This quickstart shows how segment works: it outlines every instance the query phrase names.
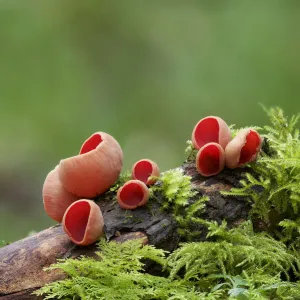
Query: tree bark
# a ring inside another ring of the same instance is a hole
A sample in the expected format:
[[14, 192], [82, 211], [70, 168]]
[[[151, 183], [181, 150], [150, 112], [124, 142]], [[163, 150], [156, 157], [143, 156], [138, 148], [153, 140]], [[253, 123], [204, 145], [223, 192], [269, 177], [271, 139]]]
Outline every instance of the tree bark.
[[[70, 241], [60, 225], [56, 225], [27, 238], [13, 243], [0, 249], [0, 299], [6, 300], [11, 299], [43, 299], [30, 293], [50, 282], [65, 278], [65, 274], [61, 271], [57, 270], [46, 272], [42, 269], [54, 263], [60, 258], [75, 258], [81, 255], [95, 256], [96, 245], [85, 247], [78, 247]], [[114, 195], [105, 194], [105, 198], [101, 198], [98, 203], [101, 208], [105, 224], [105, 235], [107, 240], [116, 240], [120, 242], [130, 239], [144, 238], [144, 242], [169, 251], [174, 250], [182, 239], [177, 232], [177, 224], [171, 213], [162, 211], [160, 201], [164, 200], [162, 195], [157, 195], [159, 201], [154, 201], [149, 205], [132, 211], [122, 210], [114, 199]], [[193, 163], [185, 163], [182, 167], [185, 174], [192, 177], [192, 187], [198, 191], [200, 195], [209, 196], [210, 200], [207, 202], [205, 212], [202, 217], [208, 220], [215, 220], [220, 223], [224, 218], [230, 227], [236, 226], [247, 219], [250, 208], [249, 200], [245, 198], [221, 195], [220, 191], [229, 190], [233, 187], [239, 186], [239, 182], [245, 172], [250, 170], [244, 168], [232, 170], [226, 169], [216, 176], [205, 178], [199, 175]], [[205, 231], [200, 236], [198, 240], [205, 240]]]

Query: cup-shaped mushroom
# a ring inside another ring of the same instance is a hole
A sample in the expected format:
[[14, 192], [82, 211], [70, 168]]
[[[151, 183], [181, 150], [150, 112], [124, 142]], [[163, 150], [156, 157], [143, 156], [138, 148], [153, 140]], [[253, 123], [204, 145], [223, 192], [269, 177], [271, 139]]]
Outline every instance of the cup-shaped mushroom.
[[42, 192], [44, 208], [48, 216], [57, 222], [61, 222], [64, 214], [67, 209], [74, 201], [78, 200], [78, 197], [70, 193], [64, 189], [62, 184], [59, 179], [58, 174], [58, 165], [56, 168], [48, 173], [44, 183]]
[[155, 184], [156, 180], [157, 179], [151, 179], [149, 178], [150, 176], [159, 177], [160, 173], [159, 169], [157, 164], [151, 160], [147, 159], [143, 159], [138, 161], [133, 165], [132, 170], [132, 178], [143, 182], [147, 185]]
[[200, 120], [196, 125], [193, 130], [192, 135], [192, 141], [193, 145], [196, 149], [200, 149], [202, 147], [206, 144], [212, 142], [220, 144], [224, 149], [231, 139], [232, 137], [230, 129], [224, 120], [219, 117], [213, 116], [209, 116]]
[[255, 160], [261, 148], [262, 143], [263, 139], [255, 129], [247, 128], [241, 130], [228, 144], [225, 149], [225, 154], [226, 166], [229, 168], [234, 168], [239, 167]]
[[148, 202], [149, 198], [149, 190], [147, 186], [142, 181], [136, 180], [129, 180], [129, 181], [125, 183], [122, 187], [119, 188], [117, 195], [117, 199], [119, 204], [121, 208], [131, 210], [144, 205]]
[[100, 208], [94, 201], [85, 199], [81, 199], [73, 203], [66, 211], [64, 215], [62, 224], [65, 231], [71, 240], [73, 242], [78, 245], [82, 245], [82, 246], [91, 244], [95, 242], [102, 236], [103, 232], [104, 222], [101, 210]]
[[210, 176], [215, 175], [219, 173], [224, 169], [225, 163], [225, 156], [223, 148], [220, 145], [216, 143], [209, 143], [201, 147], [197, 154], [196, 159], [196, 167], [199, 173], [203, 176]]
[[106, 191], [117, 179], [121, 171], [123, 163], [123, 152], [118, 142], [109, 134], [102, 132], [97, 132], [87, 139], [82, 146], [79, 155], [78, 155], [62, 160], [59, 165], [59, 177], [65, 189], [71, 193], [80, 197], [88, 198], [92, 198]]

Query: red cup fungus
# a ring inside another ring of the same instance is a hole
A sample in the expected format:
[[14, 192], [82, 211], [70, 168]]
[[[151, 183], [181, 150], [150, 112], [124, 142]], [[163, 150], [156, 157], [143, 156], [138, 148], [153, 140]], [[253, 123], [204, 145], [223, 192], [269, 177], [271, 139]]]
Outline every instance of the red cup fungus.
[[160, 173], [159, 169], [157, 164], [151, 160], [147, 159], [143, 159], [138, 161], [133, 165], [132, 170], [132, 178], [143, 182], [147, 185], [155, 184], [156, 180], [157, 179], [149, 179], [150, 175], [151, 176], [159, 177]]
[[121, 171], [123, 163], [123, 152], [118, 142], [109, 134], [102, 132], [96, 132], [84, 142], [78, 155], [62, 160], [59, 165], [59, 177], [65, 189], [71, 193], [80, 197], [88, 198], [92, 198], [106, 191], [117, 179]]
[[216, 143], [208, 143], [201, 147], [196, 157], [196, 167], [199, 173], [203, 176], [210, 176], [215, 175], [222, 171], [225, 165], [225, 156], [223, 148], [218, 144]]
[[123, 186], [119, 188], [117, 195], [117, 199], [119, 204], [121, 208], [131, 210], [144, 205], [148, 202], [149, 198], [149, 190], [147, 186], [142, 181], [138, 180], [128, 180], [130, 181], [126, 182]]
[[224, 150], [227, 144], [228, 144], [232, 137], [230, 129], [224, 120], [219, 117], [212, 116], [208, 116], [200, 120], [196, 125], [193, 130], [192, 135], [192, 141], [194, 148], [199, 149], [206, 144], [211, 142], [220, 144]]
[[73, 203], [66, 211], [64, 215], [62, 224], [65, 231], [73, 243], [83, 246], [91, 244], [95, 242], [102, 236], [103, 232], [104, 222], [100, 207], [93, 201], [85, 199], [81, 199]]
[[45, 180], [42, 191], [44, 208], [48, 216], [57, 222], [61, 222], [64, 214], [67, 209], [74, 201], [78, 200], [78, 197], [70, 193], [63, 188], [62, 184], [59, 179], [58, 174], [58, 165], [54, 170], [50, 171]]
[[228, 144], [225, 149], [225, 153], [226, 165], [229, 168], [234, 168], [239, 167], [255, 160], [261, 148], [261, 145], [263, 140], [259, 133], [253, 129], [249, 128], [241, 130]]

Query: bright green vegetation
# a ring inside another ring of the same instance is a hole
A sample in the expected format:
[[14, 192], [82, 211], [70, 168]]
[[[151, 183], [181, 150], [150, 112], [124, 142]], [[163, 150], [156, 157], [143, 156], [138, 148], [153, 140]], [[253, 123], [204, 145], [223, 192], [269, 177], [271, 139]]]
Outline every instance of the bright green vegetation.
[[162, 210], [170, 210], [178, 224], [179, 230], [178, 228], [179, 233], [187, 239], [192, 241], [192, 238], [201, 234], [201, 231], [192, 231], [193, 224], [201, 224], [205, 221], [198, 217], [205, 208], [205, 202], [209, 200], [208, 196], [202, 197], [197, 196], [198, 192], [192, 189], [191, 182], [191, 177], [184, 174], [182, 169], [178, 168], [177, 169], [166, 171], [160, 175], [158, 185], [151, 186], [150, 191], [150, 195], [155, 199], [155, 193], [159, 192], [163, 195], [165, 200], [162, 204]]
[[[139, 241], [132, 241], [122, 244], [99, 242], [100, 250], [97, 254], [102, 260], [87, 258], [62, 260], [49, 268], [60, 268], [68, 274], [68, 278], [45, 286], [36, 293], [46, 295], [46, 299], [179, 299], [235, 299], [239, 300], [266, 299], [300, 299], [300, 220], [298, 216], [300, 208], [300, 147], [299, 132], [295, 127], [300, 116], [295, 116], [288, 120], [280, 108], [273, 108], [267, 111], [272, 124], [261, 129], [265, 142], [262, 153], [256, 162], [249, 164], [250, 170], [241, 181], [241, 187], [222, 194], [247, 197], [252, 204], [252, 209], [248, 220], [236, 228], [228, 229], [225, 219], [221, 224], [201, 219], [201, 214], [205, 209], [206, 198], [199, 198], [191, 186], [191, 178], [178, 169], [164, 172], [159, 179], [158, 184], [151, 188], [152, 198], [158, 192], [162, 193], [165, 199], [162, 209], [171, 210], [179, 225], [179, 231], [193, 239], [193, 235], [189, 230], [193, 224], [201, 224], [207, 228], [207, 240], [203, 242], [188, 242], [181, 244], [174, 252], [169, 253], [151, 246], [140, 247]], [[148, 274], [144, 268], [145, 259], [150, 260], [162, 266], [162, 274]], [[258, 220], [265, 224], [266, 231], [256, 232], [253, 223]], [[188, 153], [193, 155], [194, 150], [189, 146]]]
[[186, 153], [187, 157], [186, 161], [191, 161], [196, 159], [197, 151], [198, 150], [194, 148], [191, 140], [188, 140], [187, 142], [187, 146], [185, 150], [185, 155]]
[[195, 282], [195, 287], [202, 291], [211, 291], [222, 290], [222, 295], [221, 299], [226, 299], [229, 295], [234, 296], [238, 299], [295, 299], [293, 298], [284, 298], [284, 296], [291, 296], [291, 289], [298, 289], [298, 294], [300, 291], [300, 284], [292, 283], [288, 282], [290, 271], [294, 272], [294, 275], [299, 275], [298, 269], [300, 261], [299, 256], [294, 250], [290, 250], [281, 242], [276, 240], [264, 233], [254, 233], [251, 221], [247, 221], [239, 227], [231, 230], [226, 230], [226, 221], [219, 225], [214, 222], [208, 222], [208, 241], [195, 243], [186, 243], [169, 256], [168, 261], [168, 265], [171, 269], [170, 276], [175, 279], [179, 273], [184, 281]]
[[[207, 242], [187, 243], [182, 245], [167, 258], [165, 251], [149, 246], [140, 247], [140, 241], [131, 241], [121, 244], [113, 242], [108, 243], [103, 240], [99, 243], [100, 250], [97, 254], [101, 260], [83, 257], [79, 260], [71, 259], [62, 260], [48, 269], [60, 269], [68, 274], [68, 279], [48, 284], [38, 291], [38, 295], [47, 295], [44, 299], [80, 299], [84, 300], [101, 299], [126, 299], [130, 300], [141, 299], [228, 299], [286, 299], [296, 299], [300, 292], [300, 282], [289, 282], [289, 272], [293, 271], [297, 276], [300, 265], [299, 254], [289, 249], [281, 242], [276, 240], [264, 233], [254, 233], [250, 220], [238, 228], [227, 231], [225, 222], [220, 226], [215, 223], [209, 223], [209, 238]], [[165, 268], [165, 276], [155, 276], [144, 272], [144, 259], [152, 260]], [[215, 241], [209, 241], [210, 237]]]
[[0, 240], [0, 248], [5, 246], [9, 244], [9, 243], [3, 240]]
[[[144, 265], [141, 260], [146, 258], [156, 262], [162, 266], [166, 265], [165, 251], [149, 246], [141, 247], [140, 241], [136, 240], [120, 244], [114, 242], [110, 243], [100, 241], [99, 245], [101, 252], [96, 253], [102, 260], [96, 260], [89, 258], [83, 258], [79, 260], [69, 259], [52, 266], [48, 269], [60, 268], [69, 275], [69, 279], [50, 284], [42, 288], [37, 294], [50, 294], [44, 299], [80, 299], [84, 300], [101, 299], [120, 299], [124, 300], [147, 299], [197, 299], [198, 294], [203, 300], [206, 293], [199, 293], [193, 290], [193, 283], [183, 280], [150, 275], [143, 272]], [[212, 296], [211, 299], [216, 299]]]

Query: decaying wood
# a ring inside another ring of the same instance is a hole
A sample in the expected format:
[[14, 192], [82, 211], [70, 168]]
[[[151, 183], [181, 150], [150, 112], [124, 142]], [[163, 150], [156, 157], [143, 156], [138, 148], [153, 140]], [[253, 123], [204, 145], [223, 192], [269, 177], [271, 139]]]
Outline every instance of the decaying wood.
[[[94, 245], [87, 247], [81, 247], [74, 245], [63, 231], [61, 226], [57, 225], [22, 240], [18, 241], [0, 249], [0, 299], [6, 300], [11, 299], [42, 299], [31, 294], [32, 292], [45, 284], [66, 277], [61, 271], [56, 270], [46, 272], [42, 269], [47, 267], [60, 258], [78, 257], [80, 255], [86, 255], [93, 256], [96, 249]], [[110, 195], [106, 195], [106, 198], [100, 199], [99, 203], [104, 217], [105, 225], [105, 233], [107, 240], [116, 240], [121, 242], [125, 240], [144, 237], [144, 242], [169, 251], [174, 250], [182, 239], [177, 232], [177, 225], [171, 213], [162, 212], [160, 202], [164, 200], [162, 195], [157, 195], [158, 200], [145, 207], [139, 208], [133, 211], [127, 211], [120, 208], [117, 203], [111, 199]], [[247, 199], [243, 198], [221, 195], [220, 191], [229, 190], [233, 187], [237, 187], [245, 169], [225, 170], [215, 177], [205, 178], [198, 174], [193, 163], [187, 163], [182, 166], [184, 173], [192, 177], [192, 186], [203, 195], [207, 195], [211, 198], [207, 203], [205, 213], [202, 217], [220, 222], [225, 219], [230, 227], [236, 226], [247, 218], [250, 209], [250, 205]], [[199, 240], [205, 240], [205, 232], [204, 231]], [[201, 228], [196, 228], [192, 230], [201, 230]]]

